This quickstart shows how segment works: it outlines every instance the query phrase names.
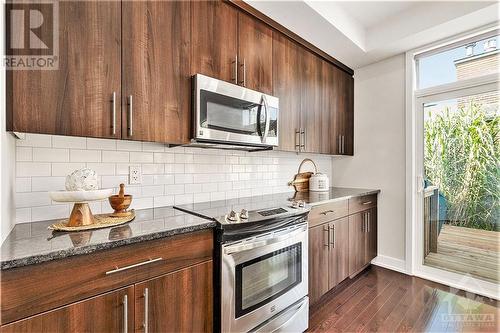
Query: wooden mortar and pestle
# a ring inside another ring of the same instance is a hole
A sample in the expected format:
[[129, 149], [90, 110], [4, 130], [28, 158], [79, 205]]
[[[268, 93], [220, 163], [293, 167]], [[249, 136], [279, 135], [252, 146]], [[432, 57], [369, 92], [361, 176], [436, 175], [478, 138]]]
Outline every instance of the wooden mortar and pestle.
[[132, 211], [126, 211], [130, 205], [132, 201], [132, 195], [125, 195], [124, 192], [125, 185], [122, 183], [120, 186], [119, 195], [113, 195], [109, 197], [110, 206], [114, 209], [114, 213], [110, 214], [110, 216], [115, 217], [124, 217], [132, 215]]

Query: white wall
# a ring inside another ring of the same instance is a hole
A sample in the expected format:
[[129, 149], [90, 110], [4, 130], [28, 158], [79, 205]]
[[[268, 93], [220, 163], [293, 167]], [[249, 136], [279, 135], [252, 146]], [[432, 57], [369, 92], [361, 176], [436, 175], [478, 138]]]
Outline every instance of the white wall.
[[378, 244], [379, 260], [385, 260], [387, 265], [404, 267], [405, 251], [405, 118], [405, 70], [404, 55], [399, 55], [380, 62], [363, 67], [355, 71], [354, 116], [354, 157], [335, 157], [333, 161], [333, 185], [338, 186], [377, 188], [381, 189], [378, 207]]
[[[12, 228], [14, 224], [14, 173], [15, 154], [14, 153], [14, 139], [11, 134], [6, 132], [5, 93], [6, 93], [5, 84], [5, 70], [2, 68], [0, 75], [0, 159], [1, 157], [0, 167], [0, 243], [5, 239]], [[3, 23], [0, 28], [0, 53], [2, 56], [6, 53], [4, 49], [5, 45], [4, 39], [5, 37]], [[2, 18], [0, 21], [4, 22], [4, 1], [1, 1], [0, 17]]]
[[[129, 165], [138, 165], [142, 167], [142, 185], [127, 185], [126, 192], [135, 196], [131, 207], [138, 209], [226, 199], [292, 191], [287, 182], [292, 180], [302, 159], [309, 157], [315, 160], [322, 172], [331, 175], [332, 157], [325, 155], [307, 155], [276, 151], [254, 152], [227, 151], [219, 150], [181, 147], [169, 148], [162, 144], [117, 140], [31, 134], [27, 134], [25, 140], [16, 140], [15, 145], [16, 174], [15, 189], [16, 223], [68, 217], [71, 205], [51, 201], [47, 191], [64, 190], [65, 176], [76, 169], [87, 167], [95, 170], [99, 174], [100, 188], [114, 188], [117, 192], [119, 184], [128, 182]], [[108, 212], [112, 209], [106, 200], [91, 204], [93, 213]]]

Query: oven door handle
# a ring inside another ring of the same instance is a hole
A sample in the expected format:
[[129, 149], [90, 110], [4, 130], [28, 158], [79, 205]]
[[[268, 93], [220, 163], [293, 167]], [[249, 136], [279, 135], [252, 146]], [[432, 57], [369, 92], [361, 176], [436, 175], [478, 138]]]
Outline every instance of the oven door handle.
[[262, 98], [262, 104], [265, 111], [265, 128], [264, 133], [262, 137], [262, 143], [264, 143], [266, 142], [269, 131], [270, 124], [270, 120], [268, 108], [268, 104], [266, 96], [263, 93]]
[[291, 238], [300, 234], [307, 231], [307, 226], [301, 226], [301, 227], [287, 233], [272, 238], [254, 241], [254, 242], [240, 244], [230, 245], [224, 248], [224, 254], [229, 255], [234, 253], [253, 249], [273, 244], [278, 243]]
[[[280, 332], [281, 330], [288, 331], [294, 331], [293, 327], [289, 327], [292, 322], [297, 319], [297, 317], [303, 316], [308, 317], [308, 313], [306, 309], [309, 305], [308, 299], [306, 298], [293, 305], [276, 316], [278, 318], [272, 318], [275, 320], [269, 320], [254, 330], [249, 331], [253, 333], [274, 332]], [[274, 325], [278, 325], [277, 327], [273, 327]]]

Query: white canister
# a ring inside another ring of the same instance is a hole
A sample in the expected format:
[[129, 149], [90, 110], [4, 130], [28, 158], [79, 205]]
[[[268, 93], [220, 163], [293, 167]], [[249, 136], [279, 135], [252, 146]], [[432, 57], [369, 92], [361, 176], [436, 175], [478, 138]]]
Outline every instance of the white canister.
[[312, 175], [311, 176], [309, 180], [309, 191], [329, 191], [329, 180], [327, 176], [327, 175], [320, 173], [316, 173]]

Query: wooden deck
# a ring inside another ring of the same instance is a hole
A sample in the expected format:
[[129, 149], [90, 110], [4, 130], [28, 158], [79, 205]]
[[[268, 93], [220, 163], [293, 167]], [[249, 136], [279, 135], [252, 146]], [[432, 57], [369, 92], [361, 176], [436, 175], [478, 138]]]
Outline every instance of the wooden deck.
[[447, 270], [452, 272], [463, 273], [492, 282], [498, 283], [500, 279], [500, 232], [491, 231], [444, 225], [439, 235], [437, 245], [437, 253], [430, 252], [426, 257], [424, 261], [426, 265]]

